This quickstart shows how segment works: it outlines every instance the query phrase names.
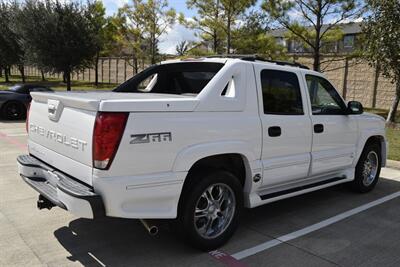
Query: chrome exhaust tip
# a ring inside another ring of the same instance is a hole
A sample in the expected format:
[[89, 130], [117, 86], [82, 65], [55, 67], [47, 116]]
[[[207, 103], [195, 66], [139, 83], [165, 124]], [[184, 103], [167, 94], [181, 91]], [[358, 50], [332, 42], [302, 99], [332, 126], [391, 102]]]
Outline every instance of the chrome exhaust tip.
[[155, 236], [157, 235], [159, 230], [157, 226], [146, 220], [142, 219], [140, 219], [140, 221], [143, 225], [147, 231], [151, 236]]

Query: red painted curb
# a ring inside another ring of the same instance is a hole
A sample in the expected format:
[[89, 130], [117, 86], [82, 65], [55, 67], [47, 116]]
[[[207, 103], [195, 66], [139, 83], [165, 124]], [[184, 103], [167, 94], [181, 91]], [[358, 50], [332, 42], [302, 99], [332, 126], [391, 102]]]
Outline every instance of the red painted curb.
[[0, 139], [4, 140], [9, 143], [14, 145], [23, 150], [25, 150], [27, 149], [27, 145], [19, 142], [17, 139], [10, 137], [6, 134], [1, 132], [0, 133]]
[[213, 250], [215, 251], [210, 251], [208, 254], [215, 259], [220, 262], [227, 266], [232, 267], [247, 267], [247, 265], [238, 260], [234, 258], [230, 255], [224, 252], [217, 250]]

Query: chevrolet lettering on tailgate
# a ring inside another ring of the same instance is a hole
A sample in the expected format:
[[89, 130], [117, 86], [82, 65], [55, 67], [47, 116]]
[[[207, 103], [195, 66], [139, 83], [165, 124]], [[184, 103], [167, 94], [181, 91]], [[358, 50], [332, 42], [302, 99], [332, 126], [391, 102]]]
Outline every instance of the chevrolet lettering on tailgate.
[[54, 130], [49, 130], [41, 126], [40, 126], [30, 123], [29, 127], [30, 133], [40, 135], [46, 138], [54, 141], [69, 147], [71, 147], [78, 150], [84, 151], [86, 146], [87, 146], [87, 142], [83, 140], [81, 140], [77, 138], [67, 136], [59, 132], [53, 131]]

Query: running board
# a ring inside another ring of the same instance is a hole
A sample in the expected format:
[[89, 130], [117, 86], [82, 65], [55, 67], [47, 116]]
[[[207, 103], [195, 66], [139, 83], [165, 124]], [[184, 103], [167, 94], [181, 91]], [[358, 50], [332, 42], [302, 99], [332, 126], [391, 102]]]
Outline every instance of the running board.
[[341, 177], [337, 177], [310, 184], [309, 184], [302, 186], [296, 187], [281, 191], [271, 193], [263, 195], [260, 196], [261, 200], [265, 200], [285, 195], [312, 188], [328, 184], [347, 179], [346, 175]]

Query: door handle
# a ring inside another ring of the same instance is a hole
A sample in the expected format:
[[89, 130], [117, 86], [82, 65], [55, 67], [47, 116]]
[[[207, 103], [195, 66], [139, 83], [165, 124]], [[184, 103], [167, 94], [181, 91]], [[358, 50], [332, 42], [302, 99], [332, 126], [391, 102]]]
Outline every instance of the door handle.
[[281, 135], [281, 127], [277, 126], [271, 126], [273, 127], [269, 127], [268, 130], [268, 135], [271, 137], [277, 137]]
[[315, 124], [314, 127], [314, 132], [317, 133], [322, 133], [324, 131], [324, 127], [323, 124]]

